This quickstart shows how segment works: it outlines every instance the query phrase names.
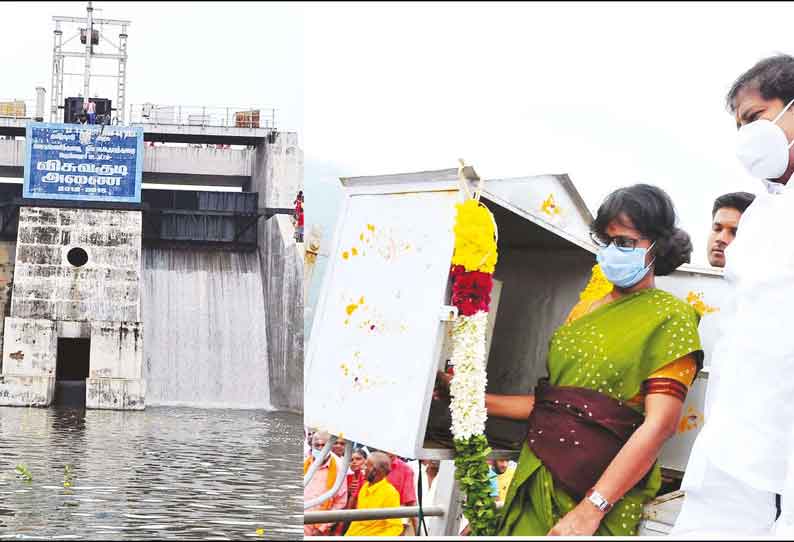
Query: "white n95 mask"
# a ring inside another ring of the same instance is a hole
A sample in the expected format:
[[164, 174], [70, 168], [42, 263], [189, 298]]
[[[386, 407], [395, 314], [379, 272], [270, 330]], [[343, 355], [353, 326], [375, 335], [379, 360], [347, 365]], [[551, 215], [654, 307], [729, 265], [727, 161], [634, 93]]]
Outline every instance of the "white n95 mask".
[[760, 119], [747, 124], [738, 130], [736, 156], [752, 176], [761, 179], [777, 179], [785, 173], [789, 162], [789, 150], [794, 142], [789, 143], [783, 129], [776, 124], [780, 118], [794, 102], [792, 99], [773, 121]]

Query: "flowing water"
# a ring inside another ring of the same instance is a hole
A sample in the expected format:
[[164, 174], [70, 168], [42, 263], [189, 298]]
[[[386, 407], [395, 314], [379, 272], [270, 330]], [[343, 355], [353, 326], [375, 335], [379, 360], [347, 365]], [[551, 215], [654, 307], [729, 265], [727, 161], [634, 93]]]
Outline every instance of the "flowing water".
[[[144, 359], [143, 373], [147, 382], [146, 405], [244, 408], [266, 408], [270, 405], [269, 388], [268, 353], [265, 305], [258, 252], [239, 252], [145, 248], [143, 252], [143, 267], [141, 301], [142, 317], [145, 324], [143, 341]], [[302, 382], [293, 384], [302, 392]]]
[[211, 410], [187, 408], [149, 407], [141, 412], [0, 407], [0, 539], [38, 538], [61, 539], [242, 539], [255, 540], [294, 539], [302, 537], [302, 494], [296, 467], [300, 463], [302, 416], [295, 414], [248, 410]]

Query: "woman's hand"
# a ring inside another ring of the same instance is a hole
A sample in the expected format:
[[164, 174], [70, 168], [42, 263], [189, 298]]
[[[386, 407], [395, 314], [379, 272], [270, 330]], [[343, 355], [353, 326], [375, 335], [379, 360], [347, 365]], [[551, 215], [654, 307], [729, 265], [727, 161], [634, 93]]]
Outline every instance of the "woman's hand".
[[[534, 406], [534, 395], [506, 395], [485, 393], [485, 404], [488, 416], [502, 417], [510, 419], [525, 421], [529, 416]], [[435, 384], [432, 396], [433, 400], [450, 400], [450, 384], [454, 374], [454, 369], [450, 368], [447, 372], [437, 371], [436, 376]]]
[[550, 536], [592, 536], [596, 531], [604, 514], [592, 504], [587, 501], [581, 501], [578, 505], [557, 522], [547, 535]]

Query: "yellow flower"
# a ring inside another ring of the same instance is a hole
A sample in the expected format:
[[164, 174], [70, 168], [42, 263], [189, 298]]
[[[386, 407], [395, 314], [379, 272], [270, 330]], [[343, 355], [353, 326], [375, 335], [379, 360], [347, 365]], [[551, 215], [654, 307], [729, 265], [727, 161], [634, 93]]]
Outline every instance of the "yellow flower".
[[541, 206], [541, 211], [549, 216], [553, 217], [556, 214], [560, 214], [561, 210], [554, 201], [553, 194], [549, 194], [548, 199], [544, 200]]
[[694, 409], [691, 405], [686, 413], [679, 422], [677, 433], [683, 433], [695, 429], [701, 425], [703, 421], [703, 415], [694, 410]]
[[696, 311], [701, 317], [708, 313], [716, 312], [720, 309], [707, 305], [702, 299], [702, 293], [697, 293], [690, 291], [687, 296], [686, 300]]
[[493, 274], [497, 260], [497, 247], [495, 239], [495, 226], [491, 213], [484, 205], [480, 205], [477, 201], [471, 199], [456, 205], [457, 211], [456, 221], [454, 229], [455, 237], [455, 248], [452, 261], [452, 265], [462, 265], [466, 271], [478, 271]]
[[613, 285], [606, 277], [598, 264], [593, 266], [590, 281], [580, 294], [580, 300], [585, 301], [595, 301], [602, 298], [613, 290]]
[[256, 534], [259, 536], [264, 536], [265, 531], [264, 528], [260, 528], [256, 530]]

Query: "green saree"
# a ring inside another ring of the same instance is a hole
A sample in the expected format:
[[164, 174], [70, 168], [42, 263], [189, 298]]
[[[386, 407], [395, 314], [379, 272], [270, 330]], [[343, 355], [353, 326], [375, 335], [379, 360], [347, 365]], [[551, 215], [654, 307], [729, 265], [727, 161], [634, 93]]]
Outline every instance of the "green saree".
[[[642, 383], [653, 373], [677, 359], [701, 350], [697, 329], [699, 317], [692, 307], [670, 294], [659, 289], [646, 289], [616, 300], [557, 329], [550, 341], [548, 360], [549, 381], [551, 385], [590, 388], [620, 401], [628, 401], [640, 392]], [[525, 442], [503, 507], [498, 536], [543, 536], [567, 513], [579, 503], [556, 483], [551, 474]], [[619, 500], [601, 522], [595, 535], [618, 536], [636, 535], [644, 504], [655, 497], [661, 485], [660, 467], [656, 462], [646, 476]], [[640, 404], [635, 407], [641, 412], [644, 407]]]

